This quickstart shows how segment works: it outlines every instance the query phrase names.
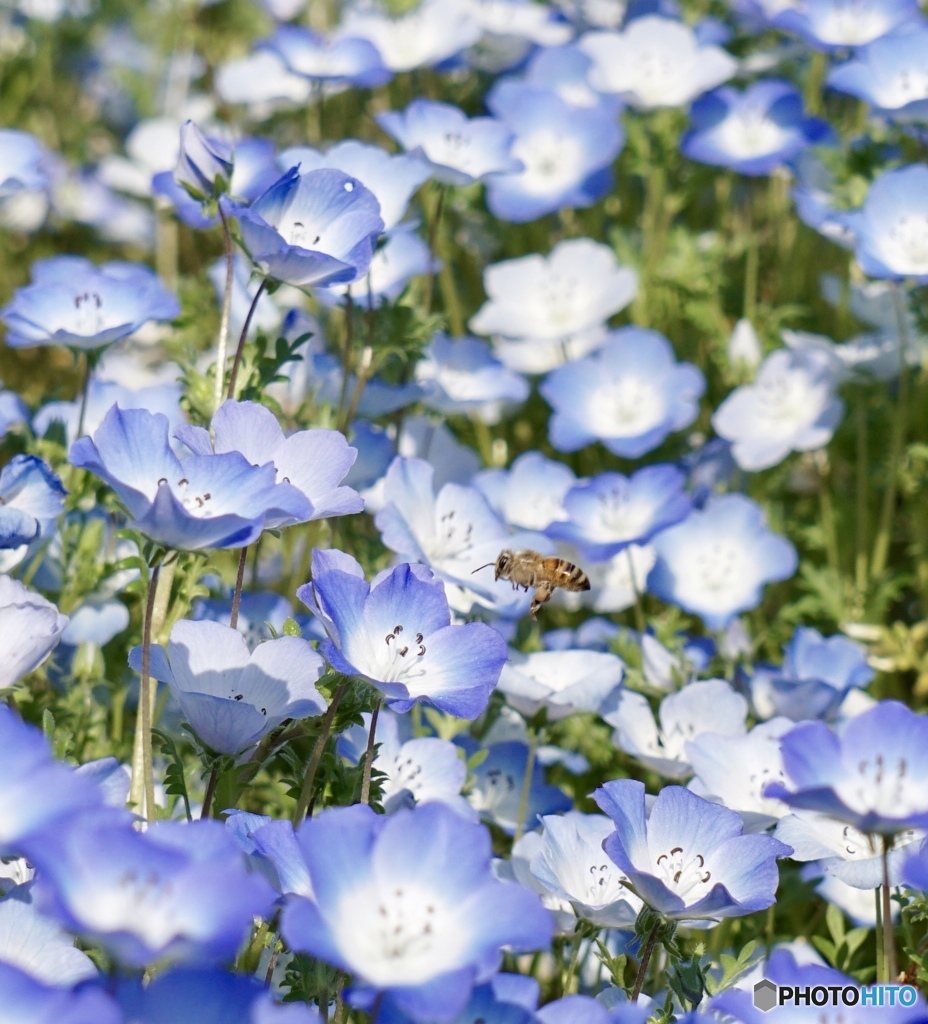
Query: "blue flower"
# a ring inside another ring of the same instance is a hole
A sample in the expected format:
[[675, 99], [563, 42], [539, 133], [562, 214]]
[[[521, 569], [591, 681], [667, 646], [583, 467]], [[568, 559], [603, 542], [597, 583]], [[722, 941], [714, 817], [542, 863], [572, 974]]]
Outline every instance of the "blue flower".
[[533, 254], [492, 264], [485, 268], [483, 283], [488, 299], [468, 323], [472, 331], [492, 337], [498, 354], [507, 366], [533, 373], [546, 372], [601, 345], [607, 339], [604, 325], [609, 318], [629, 304], [637, 293], [638, 275], [634, 270], [621, 266], [610, 247], [586, 238], [561, 240], [547, 255]]
[[659, 559], [648, 577], [648, 591], [702, 618], [709, 629], [722, 629], [739, 613], [756, 607], [762, 599], [763, 587], [769, 582], [787, 579], [795, 573], [798, 561], [795, 549], [789, 541], [767, 529], [762, 507], [742, 495], [728, 494], [710, 498], [702, 510], [693, 511], [686, 520], [661, 532], [652, 540]]
[[233, 211], [239, 222], [244, 246], [261, 273], [273, 279], [302, 287], [350, 283], [367, 274], [376, 241], [384, 227], [376, 197], [358, 180], [337, 170], [324, 168], [300, 174], [298, 168], [292, 168], [248, 207], [239, 206]]
[[[483, 817], [509, 835], [513, 835], [521, 825], [529, 831], [537, 827], [540, 815], [561, 813], [570, 809], [573, 801], [559, 788], [546, 783], [543, 763], [536, 758], [529, 784], [529, 795], [524, 817], [520, 823], [521, 800], [530, 750], [526, 743], [512, 740], [488, 744], [485, 749], [489, 752], [473, 771], [473, 783], [467, 798]], [[470, 756], [480, 749], [476, 743], [460, 736], [457, 741]]]
[[[486, 1024], [537, 1024], [538, 1018], [535, 1013], [540, 995], [538, 983], [530, 976], [502, 973], [495, 974], [487, 983], [475, 987], [467, 1004], [461, 1012], [449, 1024], [475, 1024], [480, 1021]], [[401, 1011], [391, 1000], [387, 999], [382, 1006], [378, 1018], [381, 1024], [414, 1024], [414, 1019]]]
[[667, 778], [681, 779], [690, 775], [693, 770], [689, 762], [687, 744], [705, 733], [727, 736], [744, 734], [748, 708], [747, 701], [724, 680], [713, 679], [689, 683], [680, 690], [663, 698], [658, 711], [659, 727], [645, 695], [631, 690], [622, 690], [614, 697], [614, 706], [603, 713], [604, 720], [615, 728], [613, 743], [648, 768]]
[[841, 92], [848, 93], [891, 116], [907, 119], [924, 113], [928, 99], [928, 80], [923, 72], [928, 62], [928, 25], [916, 21], [857, 48], [852, 59], [831, 69], [826, 80], [828, 86]]
[[550, 721], [560, 720], [576, 711], [599, 712], [609, 697], [622, 683], [625, 666], [619, 657], [611, 653], [587, 650], [559, 650], [555, 651], [512, 652], [500, 675], [499, 690], [506, 695], [509, 704], [530, 719], [544, 707]]
[[803, 117], [802, 97], [797, 89], [786, 81], [767, 80], [753, 83], [743, 94], [729, 88], [723, 88], [697, 99], [690, 112], [691, 129], [681, 142], [681, 151], [689, 158], [706, 164], [723, 166], [745, 175], [765, 175], [793, 159], [804, 147], [822, 142], [830, 131], [828, 123], [818, 118]]
[[47, 189], [50, 183], [51, 162], [49, 152], [37, 138], [28, 132], [8, 128], [0, 130], [0, 203], [20, 191], [41, 191]]
[[17, 1024], [49, 1024], [54, 1021], [63, 1024], [79, 1024], [79, 1022], [92, 1021], [96, 1024], [124, 1024], [123, 1015], [110, 997], [98, 987], [82, 987], [74, 989], [56, 984], [46, 984], [12, 964], [0, 961], [0, 990], [3, 994], [3, 1011], [6, 1019]]
[[671, 465], [656, 465], [640, 469], [629, 477], [613, 472], [602, 473], [571, 488], [564, 498], [564, 509], [569, 519], [552, 523], [546, 532], [549, 536], [576, 544], [591, 560], [600, 561], [612, 558], [632, 544], [644, 544], [663, 529], [685, 519], [692, 508], [692, 501], [683, 489], [686, 482], [684, 474]]
[[[294, 615], [290, 601], [281, 595], [270, 591], [244, 591], [241, 595], [237, 629], [244, 636], [249, 649], [253, 651], [258, 644], [284, 632], [284, 623]], [[231, 609], [231, 594], [226, 600], [195, 598], [191, 611], [191, 617], [196, 621], [206, 620], [225, 624], [229, 622]]]
[[627, 458], [637, 458], [653, 450], [672, 432], [690, 425], [697, 416], [699, 399], [705, 388], [705, 380], [700, 370], [688, 363], [677, 364], [671, 344], [658, 332], [630, 326], [613, 331], [607, 343], [598, 352], [554, 370], [538, 389], [555, 411], [548, 425], [551, 444], [560, 451], [573, 452], [598, 439], [614, 454]]
[[712, 424], [720, 436], [732, 443], [731, 453], [735, 461], [742, 469], [757, 471], [776, 465], [792, 451], [808, 451], [821, 448], [828, 444], [843, 416], [844, 404], [835, 394], [838, 382], [836, 375], [826, 361], [803, 351], [780, 349], [770, 354], [760, 367], [755, 381], [736, 389], [721, 404], [713, 415]]
[[282, 914], [281, 931], [289, 946], [350, 972], [358, 980], [352, 1001], [369, 1007], [377, 993], [387, 993], [398, 1008], [418, 1021], [451, 1021], [465, 1006], [475, 985], [485, 981], [498, 970], [503, 944], [519, 950], [546, 948], [552, 936], [552, 921], [536, 896], [520, 886], [497, 881], [490, 871], [490, 835], [484, 826], [466, 821], [438, 803], [379, 817], [366, 806], [330, 809], [302, 824], [297, 836], [313, 883], [314, 899], [290, 896]]
[[779, 715], [798, 721], [814, 718], [828, 718], [837, 710], [851, 689], [866, 687], [875, 675], [867, 662], [867, 652], [861, 645], [840, 634], [825, 639], [816, 629], [799, 626], [785, 651], [783, 667], [757, 666], [750, 682], [752, 701], [758, 713], [764, 718]]
[[776, 859], [791, 854], [791, 848], [766, 835], [744, 835], [742, 820], [737, 813], [703, 799], [678, 786], [667, 786], [656, 796], [648, 817], [645, 808], [645, 786], [639, 782], [627, 779], [608, 782], [592, 794], [600, 808], [611, 817], [617, 830], [603, 841], [603, 850], [627, 876], [631, 890], [658, 914], [668, 920], [714, 920], [745, 915], [773, 905], [779, 877]]
[[882, 172], [871, 185], [861, 210], [843, 215], [841, 222], [854, 233], [855, 241], [855, 256], [863, 271], [872, 277], [897, 279], [912, 278], [918, 284], [928, 283], [928, 166], [920, 163]]
[[34, 456], [15, 455], [0, 473], [0, 548], [14, 548], [26, 544], [51, 530], [57, 518], [63, 511], [66, 492], [59, 477], [40, 459]]
[[0, 667], [0, 690], [12, 687], [16, 682], [41, 664], [57, 643], [68, 623], [68, 617], [61, 614], [54, 605], [19, 581], [5, 575], [0, 575]]
[[425, 388], [424, 405], [445, 415], [474, 414], [490, 425], [498, 421], [506, 408], [523, 403], [528, 398], [530, 387], [522, 375], [508, 369], [494, 356], [486, 343], [469, 336], [454, 338], [438, 332], [424, 352], [424, 358], [416, 365], [415, 378]]
[[159, 1024], [168, 1020], [175, 1024], [202, 1024], [216, 1022], [227, 1024], [321, 1024], [323, 1019], [316, 1008], [296, 1003], [279, 1004], [265, 985], [256, 978], [216, 968], [197, 968], [183, 967], [161, 972], [147, 984], [136, 978], [121, 980], [117, 990], [117, 997], [126, 1019], [138, 1024]]
[[8, 705], [0, 703], [0, 800], [4, 809], [0, 822], [0, 857], [27, 856], [34, 862], [34, 855], [45, 843], [49, 834], [57, 830], [64, 819], [72, 815], [82, 815], [104, 806], [104, 793], [94, 780], [55, 760], [45, 737], [38, 729], [24, 723]]
[[233, 148], [224, 141], [206, 136], [193, 121], [187, 120], [180, 128], [180, 145], [177, 163], [173, 173], [174, 181], [196, 200], [215, 199], [228, 190], [233, 168]]
[[802, 5], [781, 10], [770, 22], [775, 27], [799, 34], [812, 48], [827, 51], [865, 45], [918, 19], [920, 11], [918, 0], [857, 0], [851, 8], [842, 0], [806, 0]]
[[[251, 748], [285, 719], [300, 719], [324, 713], [327, 704], [315, 685], [325, 669], [323, 661], [306, 640], [287, 635], [258, 644], [251, 652], [240, 631], [216, 622], [181, 620], [174, 625], [166, 648], [154, 644], [151, 649], [151, 673], [154, 679], [168, 683], [194, 733], [212, 751], [234, 755]], [[141, 647], [132, 650], [129, 664], [138, 671], [141, 667]]]
[[332, 146], [323, 153], [306, 146], [291, 147], [280, 152], [279, 162], [282, 167], [299, 166], [303, 172], [323, 168], [335, 168], [362, 181], [378, 200], [385, 232], [393, 232], [405, 216], [411, 196], [429, 176], [429, 167], [422, 160], [410, 155], [389, 153], [381, 147], [349, 138]]
[[617, 94], [628, 103], [644, 109], [684, 106], [701, 93], [731, 78], [737, 67], [736, 61], [726, 51], [715, 45], [700, 45], [691, 27], [675, 19], [653, 15], [646, 15], [631, 20], [621, 32], [591, 32], [580, 39], [580, 48], [594, 61], [589, 76], [590, 85], [603, 92]]
[[219, 964], [235, 955], [255, 916], [268, 913], [274, 892], [260, 876], [248, 873], [234, 841], [220, 822], [209, 820], [186, 822], [158, 821], [142, 834], [109, 813], [86, 817], [45, 836], [41, 849], [32, 858], [40, 870], [42, 904], [72, 932], [99, 942], [125, 967], [146, 967], [155, 963]]
[[280, 25], [272, 37], [260, 44], [260, 49], [272, 51], [281, 58], [289, 71], [312, 81], [342, 83], [371, 88], [384, 84], [392, 77], [390, 70], [385, 67], [380, 54], [371, 41], [349, 35], [329, 38], [296, 25]]
[[142, 410], [121, 410], [117, 404], [111, 408], [93, 438], [83, 437], [72, 445], [69, 458], [73, 465], [88, 469], [112, 487], [132, 517], [132, 526], [164, 547], [190, 550], [247, 546], [262, 533], [267, 516], [306, 500], [289, 485], [276, 483], [276, 471], [272, 462], [257, 468], [236, 452], [191, 457], [182, 461], [175, 456], [168, 443], [168, 418]]
[[392, 709], [406, 712], [419, 700], [456, 716], [473, 720], [484, 710], [508, 654], [501, 634], [481, 622], [453, 626], [443, 583], [424, 566], [404, 564], [379, 575], [371, 584], [365, 582], [360, 564], [344, 553], [313, 551], [312, 583], [301, 587], [296, 594], [322, 621], [330, 638], [323, 642], [322, 652], [337, 672], [365, 677], [383, 693]]
[[487, 181], [487, 204], [491, 212], [500, 219], [520, 223], [534, 220], [546, 214], [567, 208], [585, 208], [597, 202], [610, 188], [612, 181], [610, 166], [624, 145], [624, 133], [612, 110], [605, 106], [578, 108], [569, 105], [555, 92], [509, 80], [497, 82], [485, 101], [491, 111], [515, 136], [511, 155], [522, 163], [524, 171], [495, 175]]
[[567, 465], [547, 458], [538, 451], [528, 451], [517, 457], [508, 469], [494, 468], [482, 470], [473, 476], [473, 483], [487, 499], [493, 509], [513, 528], [550, 531], [549, 527], [567, 518], [563, 503], [565, 496], [576, 482], [576, 476]]
[[17, 290], [12, 300], [0, 313], [8, 329], [6, 344], [17, 348], [50, 345], [58, 345], [87, 350], [101, 348], [134, 333], [146, 322], [172, 320], [181, 313], [176, 297], [167, 291], [155, 273], [144, 265], [115, 261], [97, 266], [82, 257], [60, 256], [37, 261], [32, 268], [32, 283]]
[[523, 169], [523, 164], [510, 153], [515, 135], [502, 122], [490, 117], [467, 118], [460, 109], [449, 104], [416, 98], [403, 112], [388, 111], [375, 116], [381, 128], [401, 145], [406, 152], [427, 162], [435, 179], [445, 184], [459, 186], [483, 180], [492, 174], [517, 173]]
[[787, 782], [773, 782], [766, 787], [765, 796], [778, 798], [792, 807], [816, 811], [858, 827], [862, 832], [892, 835], [912, 827], [928, 827], [928, 719], [896, 701], [883, 701], [853, 718], [837, 734], [822, 722], [802, 722], [784, 736], [781, 743]]
[[266, 407], [257, 403], [228, 400], [218, 410], [211, 421], [210, 430], [189, 426], [180, 427], [174, 434], [197, 456], [207, 457], [215, 453], [240, 453], [255, 467], [272, 463], [277, 471], [277, 482], [294, 488], [306, 501], [290, 502], [287, 507], [269, 513], [265, 522], [266, 528], [276, 528], [333, 516], [356, 513], [363, 510], [363, 500], [351, 487], [339, 486], [358, 455], [339, 431], [322, 428], [299, 431], [286, 438], [275, 415]]

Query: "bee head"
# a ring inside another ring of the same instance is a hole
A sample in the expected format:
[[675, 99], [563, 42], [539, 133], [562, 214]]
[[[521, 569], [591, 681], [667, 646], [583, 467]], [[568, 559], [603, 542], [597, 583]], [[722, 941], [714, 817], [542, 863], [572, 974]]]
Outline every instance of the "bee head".
[[495, 579], [498, 580], [502, 577], [506, 576], [512, 567], [514, 560], [513, 553], [510, 549], [506, 549], [500, 552], [495, 564]]

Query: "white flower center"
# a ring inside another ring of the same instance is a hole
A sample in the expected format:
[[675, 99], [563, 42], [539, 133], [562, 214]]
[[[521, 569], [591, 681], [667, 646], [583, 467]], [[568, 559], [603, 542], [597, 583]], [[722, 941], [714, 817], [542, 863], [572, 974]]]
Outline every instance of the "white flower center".
[[635, 502], [626, 488], [616, 486], [598, 496], [599, 515], [598, 516], [600, 529], [595, 531], [593, 535], [602, 539], [620, 541], [636, 539], [642, 535], [650, 520], [653, 510], [642, 502]]
[[440, 516], [438, 527], [427, 552], [430, 561], [434, 562], [452, 559], [466, 559], [473, 546], [474, 532], [473, 524], [458, 517], [455, 510], [450, 510]]
[[838, 783], [835, 788], [837, 795], [852, 809], [862, 811], [872, 811], [890, 818], [904, 817], [913, 807], [913, 789], [918, 781], [910, 778], [906, 759], [889, 754], [877, 753], [860, 759], [855, 766], [856, 772]]
[[277, 229], [280, 234], [289, 245], [298, 246], [304, 249], [311, 250], [324, 249], [325, 245], [322, 240], [322, 236], [313, 225], [306, 225], [303, 221], [293, 220], [288, 223], [284, 222]]
[[74, 305], [76, 312], [74, 323], [74, 333], [86, 336], [92, 336], [100, 332], [105, 326], [103, 312], [103, 300], [99, 292], [85, 292], [74, 297]]
[[891, 23], [884, 13], [867, 0], [844, 0], [844, 2], [834, 2], [828, 8], [828, 14], [817, 27], [816, 35], [826, 43], [851, 46], [867, 44], [885, 34], [891, 28]]
[[695, 572], [699, 576], [701, 587], [712, 592], [721, 592], [730, 590], [736, 582], [743, 565], [742, 551], [739, 546], [721, 541], [715, 541], [704, 550], [696, 553], [693, 559]]
[[621, 880], [624, 876], [613, 865], [606, 863], [589, 865], [585, 891], [577, 894], [586, 905], [593, 907], [605, 907], [630, 896], [629, 890], [621, 884]]
[[658, 856], [656, 862], [656, 873], [666, 886], [683, 899], [690, 897], [689, 902], [696, 902], [710, 888], [711, 872], [707, 869], [704, 856], [698, 853], [687, 853], [683, 847], [676, 847]]
[[424, 662], [427, 650], [422, 632], [413, 627], [407, 628], [398, 623], [383, 639], [384, 648], [378, 651], [377, 664], [372, 675], [376, 674], [377, 679], [384, 682], [403, 682], [426, 675], [426, 668]]
[[747, 158], [769, 154], [779, 149], [785, 143], [788, 133], [768, 118], [766, 111], [748, 110], [731, 115], [726, 121], [721, 132], [724, 147], [735, 157]]
[[577, 179], [581, 160], [580, 147], [576, 140], [550, 130], [543, 130], [521, 138], [513, 144], [512, 155], [522, 161], [525, 167], [521, 181], [527, 191], [545, 194], [566, 188]]
[[923, 213], [901, 215], [886, 234], [885, 245], [888, 250], [893, 253], [894, 270], [924, 273], [928, 268], [928, 214]]
[[614, 382], [607, 389], [602, 398], [603, 406], [612, 425], [612, 433], [616, 436], [635, 436], [657, 426], [663, 418], [664, 410], [664, 402], [663, 397], [651, 381], [644, 378], [628, 375]]
[[158, 480], [158, 487], [167, 486], [190, 514], [199, 518], [211, 518], [217, 512], [211, 504], [212, 498], [211, 492], [191, 493], [190, 482], [187, 478], [182, 478], [172, 485], [167, 478], [163, 477]]

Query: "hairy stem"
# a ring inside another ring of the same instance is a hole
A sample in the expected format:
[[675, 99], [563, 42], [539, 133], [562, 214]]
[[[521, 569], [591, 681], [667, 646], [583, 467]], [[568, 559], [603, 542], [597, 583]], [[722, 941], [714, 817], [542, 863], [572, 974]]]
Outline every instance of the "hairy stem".
[[226, 399], [234, 399], [238, 374], [242, 360], [244, 347], [252, 319], [258, 303], [267, 285], [267, 278], [263, 278], [257, 289], [245, 319], [239, 339], [230, 375]]
[[225, 366], [227, 354], [233, 285], [234, 281], [234, 258], [231, 234], [228, 221], [220, 203], [218, 209], [223, 231], [223, 239], [226, 264], [226, 273], [217, 347], [214, 396], [214, 413], [222, 405], [225, 382]]
[[294, 825], [298, 826], [306, 814], [312, 795], [315, 776], [325, 748], [338, 705], [347, 687], [347, 681], [338, 686], [323, 720], [322, 727], [313, 749], [306, 771], [300, 795], [294, 810], [293, 819]]
[[379, 699], [375, 704], [372, 712], [367, 746], [364, 761], [360, 799], [360, 803], [369, 805], [373, 756], [377, 723], [383, 700]]
[[232, 599], [230, 619], [230, 627], [234, 629], [237, 628], [241, 602], [247, 557], [249, 549], [248, 547], [241, 547], [235, 585]]
[[656, 941], [659, 930], [662, 922], [658, 919], [654, 924], [648, 936], [641, 959], [635, 981], [634, 987], [631, 998], [631, 1002], [636, 1003], [640, 995], [650, 960]]

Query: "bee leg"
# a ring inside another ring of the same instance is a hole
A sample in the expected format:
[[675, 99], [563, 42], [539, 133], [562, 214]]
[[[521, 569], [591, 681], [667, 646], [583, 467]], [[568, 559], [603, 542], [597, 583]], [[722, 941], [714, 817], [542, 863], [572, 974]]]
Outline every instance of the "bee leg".
[[536, 619], [536, 612], [543, 604], [550, 600], [554, 589], [545, 585], [541, 585], [535, 591], [530, 608], [531, 618]]

